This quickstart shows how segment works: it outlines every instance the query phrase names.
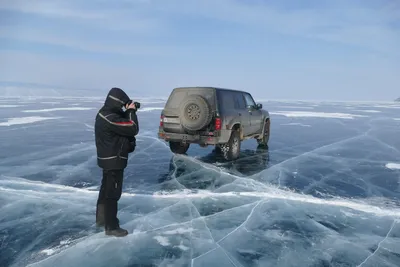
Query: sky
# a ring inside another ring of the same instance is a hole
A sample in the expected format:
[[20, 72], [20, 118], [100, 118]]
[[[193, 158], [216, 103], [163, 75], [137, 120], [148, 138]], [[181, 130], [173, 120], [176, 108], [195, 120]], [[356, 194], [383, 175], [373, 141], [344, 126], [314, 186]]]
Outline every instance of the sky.
[[0, 82], [34, 83], [70, 89], [89, 89], [100, 94], [112, 87], [119, 87], [133, 94], [168, 96], [173, 88], [183, 86], [215, 86], [249, 91], [258, 99], [344, 100], [390, 101], [400, 96], [400, 0], [338, 0], [332, 1], [310, 0], [299, 1], [265, 0], [71, 0], [13, 0], [0, 2]]

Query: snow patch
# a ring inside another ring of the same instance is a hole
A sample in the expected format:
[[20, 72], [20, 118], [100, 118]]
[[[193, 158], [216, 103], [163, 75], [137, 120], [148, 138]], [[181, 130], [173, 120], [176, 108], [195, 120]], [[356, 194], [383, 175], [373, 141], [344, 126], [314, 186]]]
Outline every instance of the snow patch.
[[386, 166], [386, 168], [394, 170], [400, 170], [400, 163], [388, 163], [384, 166]]
[[381, 111], [375, 110], [354, 110], [356, 111], [370, 113], [381, 113]]
[[174, 247], [176, 247], [182, 250], [182, 251], [186, 251], [190, 249], [190, 248], [183, 245], [181, 241], [181, 244], [177, 246]]
[[39, 253], [46, 254], [48, 256], [50, 256], [56, 253], [56, 250], [54, 249], [46, 249], [44, 250], [43, 250]]
[[41, 102], [41, 104], [52, 104], [50, 105], [62, 104], [59, 102], [55, 102], [48, 101], [44, 102]]
[[280, 115], [288, 117], [311, 117], [328, 118], [349, 119], [353, 119], [356, 117], [368, 117], [364, 115], [359, 115], [344, 113], [336, 113], [316, 112], [296, 111], [279, 111], [277, 112], [270, 112], [270, 114], [276, 115]]
[[12, 108], [19, 107], [22, 105], [0, 105], [0, 108]]
[[8, 126], [24, 124], [29, 124], [41, 121], [55, 119], [59, 119], [59, 117], [47, 117], [33, 116], [31, 117], [27, 117], [13, 118], [9, 118], [8, 121], [0, 123], [0, 126]]
[[293, 109], [291, 108], [296, 109], [314, 109], [314, 107], [306, 106], [278, 106], [278, 108], [288, 108]]
[[307, 127], [311, 127], [311, 125], [308, 125], [300, 123], [288, 123], [286, 124], [280, 124], [283, 126], [298, 126]]
[[66, 240], [62, 240], [58, 246], [56, 246], [53, 248], [52, 248], [45, 249], [39, 252], [42, 254], [46, 254], [44, 255], [50, 256], [55, 254], [59, 252], [65, 247], [69, 247], [69, 246], [72, 242], [71, 238]]
[[[253, 197], [266, 200], [269, 199], [281, 199], [287, 201], [293, 201], [301, 203], [306, 203], [318, 205], [324, 205], [350, 209], [366, 213], [384, 217], [389, 216], [400, 218], [400, 209], [387, 208], [386, 206], [381, 207], [373, 205], [362, 200], [350, 200], [337, 197], [330, 199], [323, 199], [308, 195], [301, 194], [284, 190], [271, 188], [272, 190], [260, 192], [239, 192], [235, 191], [223, 192], [213, 192], [206, 190], [197, 190], [194, 193], [192, 190], [162, 191], [157, 191], [150, 195], [146, 195], [131, 193], [122, 193], [122, 195], [127, 197], [144, 196], [159, 199], [200, 199], [209, 198], [232, 197]], [[50, 184], [39, 181], [32, 181], [25, 179], [12, 177], [13, 179], [3, 176], [8, 179], [0, 179], [0, 188], [2, 191], [33, 192], [38, 195], [42, 195], [46, 197], [52, 197], [54, 192], [71, 193], [75, 195], [89, 194], [94, 195], [99, 193], [96, 191], [64, 185]]]
[[162, 107], [145, 107], [147, 108], [142, 108], [137, 111], [140, 112], [145, 112], [158, 110], [162, 110], [164, 108]]
[[[400, 209], [392, 210], [394, 209], [383, 209], [380, 207], [368, 204], [361, 201], [357, 202], [339, 198], [335, 199], [322, 199], [311, 196], [302, 195], [286, 191], [276, 190], [269, 192], [239, 192], [235, 191], [229, 192], [217, 193], [205, 190], [200, 190], [195, 193], [185, 192], [174, 193], [169, 191], [164, 193], [160, 192], [153, 194], [153, 197], [158, 198], [184, 199], [203, 198], [230, 196], [228, 197], [234, 196], [238, 197], [245, 196], [255, 197], [263, 199], [282, 199], [290, 201], [320, 205], [327, 205], [348, 208], [359, 211], [376, 215], [377, 216], [391, 216], [400, 217]], [[123, 193], [123, 195], [127, 195], [127, 193]]]
[[169, 246], [170, 244], [168, 238], [161, 236], [154, 236], [156, 237], [152, 237], [162, 246]]
[[75, 111], [90, 110], [95, 108], [87, 107], [65, 107], [63, 108], [52, 108], [48, 109], [34, 110], [24, 110], [21, 112], [30, 113], [44, 112], [61, 111]]

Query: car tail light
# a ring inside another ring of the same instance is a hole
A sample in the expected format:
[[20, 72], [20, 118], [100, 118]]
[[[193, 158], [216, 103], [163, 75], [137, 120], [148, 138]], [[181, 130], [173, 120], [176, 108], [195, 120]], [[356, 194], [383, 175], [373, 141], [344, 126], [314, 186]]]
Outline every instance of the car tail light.
[[163, 127], [164, 115], [161, 115], [160, 118], [160, 127]]
[[215, 121], [215, 130], [217, 130], [217, 131], [221, 130], [221, 118], [216, 118]]

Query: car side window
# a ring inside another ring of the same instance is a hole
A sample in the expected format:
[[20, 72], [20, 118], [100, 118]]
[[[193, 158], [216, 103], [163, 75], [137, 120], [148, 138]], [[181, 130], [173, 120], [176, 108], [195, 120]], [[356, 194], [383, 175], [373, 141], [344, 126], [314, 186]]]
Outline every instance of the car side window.
[[256, 105], [256, 104], [250, 94], [244, 94], [246, 102], [246, 106], [250, 106], [255, 107]]
[[235, 109], [246, 109], [246, 103], [244, 99], [242, 94], [240, 93], [234, 93]]
[[235, 109], [234, 95], [230, 92], [220, 91], [219, 93], [218, 91], [219, 98], [218, 96], [219, 100], [222, 110], [227, 111], [234, 109]]

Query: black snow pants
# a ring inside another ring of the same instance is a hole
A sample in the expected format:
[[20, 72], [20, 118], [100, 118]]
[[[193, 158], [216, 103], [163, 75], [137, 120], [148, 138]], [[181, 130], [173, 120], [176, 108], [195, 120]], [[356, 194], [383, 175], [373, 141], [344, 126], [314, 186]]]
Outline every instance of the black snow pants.
[[123, 177], [124, 171], [123, 169], [119, 170], [103, 170], [103, 176], [98, 198], [97, 203], [98, 206], [102, 204], [104, 205], [104, 221], [106, 230], [111, 230], [119, 228], [119, 219], [117, 218], [118, 206], [118, 202], [121, 196], [122, 192]]

